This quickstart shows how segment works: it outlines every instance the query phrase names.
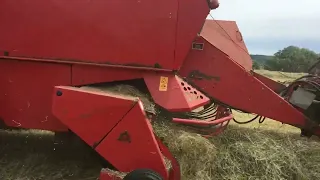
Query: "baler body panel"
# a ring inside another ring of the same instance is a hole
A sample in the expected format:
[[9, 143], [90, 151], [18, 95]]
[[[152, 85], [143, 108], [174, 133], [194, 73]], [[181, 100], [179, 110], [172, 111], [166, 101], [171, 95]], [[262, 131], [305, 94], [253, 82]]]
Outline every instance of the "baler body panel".
[[208, 4], [206, 0], [179, 0], [179, 9], [178, 13], [177, 32], [176, 41], [175, 58], [174, 69], [179, 69], [186, 57], [191, 47], [191, 44], [195, 38], [197, 34], [199, 34], [202, 30], [203, 25], [207, 16], [209, 12]]
[[232, 21], [212, 20], [206, 20], [203, 28], [200, 35], [218, 49], [228, 55], [228, 56], [239, 64], [248, 71], [252, 70], [252, 60], [245, 44], [241, 33], [237, 26], [236, 22]]
[[116, 64], [132, 66], [149, 67], [154, 67], [166, 69], [175, 69], [181, 66], [184, 58], [190, 48], [190, 45], [197, 33], [200, 32], [203, 22], [209, 11], [207, 0], [188, 0], [184, 1], [180, 0], [164, 0], [160, 1], [154, 0], [145, 1], [139, 0], [135, 1], [97, 0], [90, 1], [84, 0], [73, 1], [57, 0], [46, 0], [48, 1], [36, 0], [31, 1], [25, 0], [4, 0], [0, 2], [0, 22], [2, 27], [0, 35], [0, 51], [1, 55], [7, 55], [13, 57], [26, 57], [100, 63], [105, 64]]
[[0, 100], [1, 104], [0, 113], [0, 120], [3, 120], [6, 125], [13, 127], [21, 128], [40, 129], [56, 131], [66, 131], [67, 127], [51, 114], [52, 97], [49, 95], [53, 93], [53, 87], [57, 85], [71, 85], [71, 66], [64, 64], [43, 63], [33, 62], [25, 62], [0, 59], [0, 82], [1, 86], [0, 91]]

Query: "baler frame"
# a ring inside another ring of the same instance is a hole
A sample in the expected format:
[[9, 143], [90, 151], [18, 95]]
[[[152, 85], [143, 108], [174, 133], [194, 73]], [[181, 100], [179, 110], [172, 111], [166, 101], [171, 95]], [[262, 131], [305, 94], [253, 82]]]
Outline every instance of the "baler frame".
[[[150, 180], [180, 180], [181, 176], [178, 162], [161, 141], [154, 135], [148, 115], [139, 97], [125, 97], [106, 92], [82, 88], [86, 86], [96, 86], [101, 83], [120, 83], [124, 81], [142, 80], [153, 101], [164, 113], [169, 114], [169, 120], [193, 128], [206, 138], [222, 132], [233, 118], [231, 109], [257, 114], [261, 122], [267, 117], [302, 129], [310, 134], [320, 135], [318, 116], [311, 116], [308, 112], [297, 107], [280, 94], [285, 90], [291, 93], [295, 90], [292, 86], [287, 87], [252, 71], [252, 61], [245, 44], [242, 35], [234, 21], [205, 20], [211, 10], [219, 6], [218, 0], [204, 0], [122, 1], [80, 0], [76, 1], [10, 0], [1, 0], [0, 5], [0, 23], [4, 26], [0, 30], [0, 102], [6, 105], [0, 108], [0, 117], [7, 126], [16, 128], [39, 129], [60, 132], [73, 132], [83, 140], [101, 156], [112, 164], [115, 169], [129, 174], [121, 179], [112, 175], [105, 169], [101, 170], [100, 180], [118, 179], [131, 180], [143, 178]], [[167, 170], [163, 156], [170, 160], [171, 168]], [[313, 76], [316, 80], [312, 84], [318, 86], [319, 76]], [[127, 11], [131, 12], [130, 17], [122, 17]]]

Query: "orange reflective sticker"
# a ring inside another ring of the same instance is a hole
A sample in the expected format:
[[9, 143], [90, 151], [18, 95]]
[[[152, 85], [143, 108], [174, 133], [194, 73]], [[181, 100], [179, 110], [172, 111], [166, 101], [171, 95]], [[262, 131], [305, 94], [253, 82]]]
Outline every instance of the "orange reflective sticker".
[[165, 77], [161, 76], [160, 78], [159, 91], [167, 91], [168, 85], [168, 77]]

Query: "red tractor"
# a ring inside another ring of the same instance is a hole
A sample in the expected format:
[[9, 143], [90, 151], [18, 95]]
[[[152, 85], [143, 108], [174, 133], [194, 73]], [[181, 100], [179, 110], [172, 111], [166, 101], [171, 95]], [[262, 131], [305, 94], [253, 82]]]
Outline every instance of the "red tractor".
[[[0, 0], [0, 103], [0, 117], [5, 127], [48, 130], [60, 133], [67, 132], [74, 133], [106, 160], [118, 171], [128, 173], [123, 179], [128, 180], [142, 179], [147, 180], [180, 180], [179, 165], [169, 151], [154, 134], [151, 124], [151, 119], [139, 97], [128, 97], [102, 91], [101, 87], [122, 84], [132, 84], [150, 94], [158, 108], [170, 115], [170, 120], [196, 129], [204, 136], [211, 136], [221, 132], [233, 118], [231, 109], [254, 114], [262, 121], [266, 117], [301, 128], [304, 135], [320, 135], [319, 122], [320, 118], [319, 103], [319, 76], [310, 74], [295, 81], [288, 87], [253, 72], [251, 59], [241, 34], [235, 22], [231, 21], [205, 20], [209, 12], [219, 6], [218, 0], [150, 0], [146, 1], [142, 0], [45, 0]], [[111, 174], [109, 170], [103, 169], [100, 175], [100, 180], [122, 179]], [[164, 157], [171, 161], [171, 169], [166, 167]]]

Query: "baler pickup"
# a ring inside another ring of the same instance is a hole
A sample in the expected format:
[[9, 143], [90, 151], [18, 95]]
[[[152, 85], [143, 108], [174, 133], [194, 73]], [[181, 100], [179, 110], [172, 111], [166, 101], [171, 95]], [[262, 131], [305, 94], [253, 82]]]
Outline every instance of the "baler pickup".
[[179, 72], [181, 76], [196, 87], [207, 96], [231, 109], [236, 109], [245, 112], [252, 113], [298, 127], [302, 129], [306, 129], [311, 132], [317, 133], [319, 129], [318, 124], [314, 118], [306, 116], [303, 111], [290, 102], [279, 94], [288, 88], [287, 87], [262, 76], [252, 72], [252, 61], [246, 48], [244, 42], [235, 22], [229, 21], [207, 20], [200, 35], [194, 42], [194, 47], [189, 53], [182, 67]]

